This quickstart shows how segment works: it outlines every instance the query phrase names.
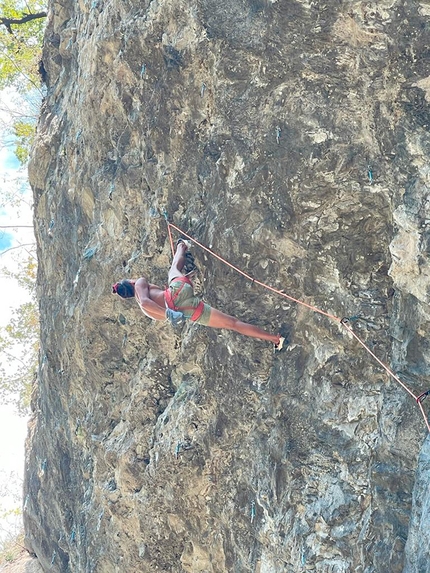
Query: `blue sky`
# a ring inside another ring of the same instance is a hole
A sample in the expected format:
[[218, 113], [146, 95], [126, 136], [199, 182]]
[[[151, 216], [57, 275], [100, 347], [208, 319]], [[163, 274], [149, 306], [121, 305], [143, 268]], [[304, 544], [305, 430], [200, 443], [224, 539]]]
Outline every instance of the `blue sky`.
[[[2, 180], [2, 183], [6, 181], [11, 172], [17, 171], [20, 167], [20, 164], [13, 150], [12, 142], [12, 138], [6, 135], [3, 139], [4, 146], [0, 151], [0, 176]], [[0, 229], [0, 252], [12, 246], [14, 241], [12, 230]], [[9, 216], [5, 209], [0, 209], [0, 224], [7, 224], [9, 220]]]
[[12, 135], [8, 135], [3, 138], [3, 142], [5, 146], [2, 150], [1, 155], [1, 172], [5, 171], [16, 170], [20, 168], [20, 163], [14, 152], [13, 143], [14, 139]]
[[0, 230], [0, 252], [12, 246], [13, 242], [13, 235], [5, 230], [1, 229]]
[[[0, 203], [2, 200], [2, 188], [4, 188], [5, 192], [9, 191], [12, 187], [17, 185], [17, 178], [22, 171], [22, 167], [14, 152], [14, 138], [12, 134], [2, 132], [0, 139]], [[22, 234], [16, 232], [12, 229], [4, 229], [0, 228], [0, 253], [13, 246]], [[17, 217], [16, 213], [7, 208], [0, 208], [0, 225], [20, 224], [28, 224], [28, 220], [24, 222], [20, 221], [20, 217]], [[28, 216], [24, 218], [28, 219]]]

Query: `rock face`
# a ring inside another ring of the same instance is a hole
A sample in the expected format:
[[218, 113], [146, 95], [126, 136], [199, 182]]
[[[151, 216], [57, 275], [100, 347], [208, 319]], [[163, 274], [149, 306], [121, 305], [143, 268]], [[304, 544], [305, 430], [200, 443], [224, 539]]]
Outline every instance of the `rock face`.
[[[429, 277], [430, 223], [429, 174], [430, 76], [427, 2], [387, 0], [316, 3], [296, 0], [159, 0], [65, 1], [51, 3], [43, 57], [48, 89], [30, 168], [38, 243], [41, 326], [41, 359], [28, 443], [24, 509], [27, 543], [46, 572], [296, 573], [300, 571], [381, 573], [428, 572], [428, 548], [420, 544], [420, 509], [411, 502], [418, 456], [427, 430], [413, 398], [391, 379], [338, 322], [256, 287], [198, 247], [193, 247], [206, 300], [215, 307], [274, 332], [288, 324], [290, 346], [277, 356], [267, 342], [189, 324], [180, 332], [144, 317], [135, 303], [111, 296], [111, 284], [122, 277], [148, 276], [155, 284], [165, 284], [171, 255], [164, 213], [180, 228], [257, 279], [336, 316], [360, 317], [350, 325], [380, 359], [390, 365], [416, 396], [429, 388]], [[428, 456], [422, 455], [415, 502], [429, 507]], [[412, 527], [405, 554], [411, 512]]]
[[430, 498], [429, 494], [430, 472], [430, 440], [428, 437], [419, 457], [419, 463], [413, 497], [413, 509], [410, 524], [410, 531], [406, 547], [407, 563], [407, 567], [405, 567], [405, 573], [430, 573]]

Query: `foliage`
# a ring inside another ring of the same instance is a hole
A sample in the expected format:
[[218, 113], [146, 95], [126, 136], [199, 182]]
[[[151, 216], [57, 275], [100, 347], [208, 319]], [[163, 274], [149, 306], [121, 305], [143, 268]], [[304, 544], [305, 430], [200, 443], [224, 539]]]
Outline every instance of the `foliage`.
[[[0, 99], [0, 150], [3, 148], [9, 148], [15, 155], [23, 168], [27, 164], [34, 139], [39, 112], [42, 99], [42, 93], [35, 90], [21, 94], [8, 90], [8, 105]], [[5, 197], [11, 195], [11, 190], [15, 191], [19, 182], [22, 191], [23, 187], [28, 186], [28, 176], [26, 170], [18, 174], [14, 172], [12, 182], [9, 176], [8, 170], [6, 169], [0, 182], [0, 206], [4, 205]]]
[[28, 160], [31, 147], [34, 139], [35, 131], [35, 127], [33, 122], [20, 120], [15, 122], [13, 126], [16, 138], [16, 144], [15, 153], [18, 159], [22, 165], [26, 164]]
[[7, 564], [15, 561], [21, 554], [25, 553], [24, 542], [24, 533], [22, 529], [17, 533], [7, 537], [4, 541], [0, 542], [0, 567]]
[[[27, 163], [34, 136], [38, 111], [43, 93], [40, 86], [39, 70], [46, 13], [44, 9], [45, 5], [42, 0], [0, 0], [0, 90], [12, 86], [16, 92], [20, 94], [23, 105], [7, 114], [11, 120], [11, 130], [5, 130], [14, 135], [15, 154], [23, 166]], [[37, 112], [33, 114], [34, 104], [36, 99]]]
[[30, 299], [14, 310], [12, 318], [5, 327], [0, 328], [0, 393], [4, 402], [15, 403], [19, 412], [25, 414], [28, 410], [30, 402], [32, 388], [37, 369], [39, 342], [39, 317], [35, 293], [36, 265], [35, 259], [31, 255], [20, 268], [18, 273], [13, 273], [7, 269], [3, 269], [4, 275], [17, 280], [19, 285], [27, 290]]
[[[24, 551], [24, 539], [22, 517], [22, 479], [15, 471], [9, 472], [0, 470], [0, 567], [5, 564], [13, 561]], [[6, 500], [3, 503], [2, 499]]]
[[[16, 220], [20, 220], [20, 211], [23, 207], [27, 212], [31, 209], [32, 201], [28, 179], [28, 173], [26, 165], [34, 138], [37, 119], [40, 110], [41, 96], [38, 92], [29, 92], [25, 94], [19, 94], [15, 91], [8, 89], [0, 93], [0, 150], [3, 161], [2, 168], [2, 176], [0, 180], [0, 217], [5, 211], [10, 212], [10, 206], [16, 213]], [[14, 161], [13, 154], [17, 157], [21, 165]], [[11, 217], [15, 218], [12, 212]]]
[[[0, 47], [0, 89], [12, 85], [19, 91], [27, 91], [39, 85], [38, 72], [45, 20], [44, 3], [39, 0], [0, 0]], [[31, 14], [35, 19], [24, 20]], [[23, 23], [8, 23], [13, 21]]]

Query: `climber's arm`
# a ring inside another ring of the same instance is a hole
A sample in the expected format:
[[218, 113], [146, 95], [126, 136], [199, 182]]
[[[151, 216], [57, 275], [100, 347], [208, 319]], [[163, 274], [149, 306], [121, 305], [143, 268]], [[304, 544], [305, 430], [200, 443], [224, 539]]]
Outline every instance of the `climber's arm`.
[[[150, 285], [145, 277], [141, 277], [135, 281], [135, 297], [142, 311], [150, 318], [156, 320], [165, 320], [165, 307], [161, 306], [150, 297], [150, 286], [152, 290], [156, 289], [155, 285]], [[157, 299], [161, 300], [160, 293], [162, 293], [161, 289], [157, 289], [161, 292], [157, 294]]]

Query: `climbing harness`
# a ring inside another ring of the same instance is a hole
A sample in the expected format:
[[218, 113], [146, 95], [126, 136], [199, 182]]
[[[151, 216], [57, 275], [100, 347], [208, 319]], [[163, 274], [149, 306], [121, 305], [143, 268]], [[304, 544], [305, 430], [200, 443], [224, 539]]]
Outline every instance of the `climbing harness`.
[[201, 316], [204, 310], [204, 302], [200, 301], [197, 307], [191, 306], [178, 306], [175, 304], [177, 299], [185, 284], [193, 285], [189, 278], [184, 276], [174, 278], [171, 282], [180, 282], [182, 283], [179, 289], [173, 294], [168, 286], [164, 292], [165, 301], [168, 308], [174, 311], [182, 312], [188, 310], [193, 310], [193, 313], [189, 319], [193, 322], [197, 321]]
[[[430, 423], [422, 405], [426, 397], [430, 395], [430, 389], [417, 396], [406, 385], [389, 367], [380, 360], [357, 334], [351, 328], [350, 323], [360, 319], [358, 316], [340, 318], [336, 316], [287, 294], [282, 290], [276, 289], [254, 278], [237, 267], [227, 261], [207, 247], [202, 244], [174, 224], [169, 222], [167, 213], [165, 210], [163, 214], [167, 225], [170, 244], [173, 256], [175, 252], [171, 228], [174, 229], [182, 235], [226, 265], [234, 270], [252, 282], [276, 294], [329, 318], [343, 326], [386, 372], [391, 377], [414, 399], [418, 406], [424, 419], [427, 428], [430, 433]], [[173, 280], [181, 280], [184, 284], [188, 282], [192, 284], [187, 277], [180, 277]], [[194, 319], [194, 313], [190, 320], [197, 320], [203, 311], [204, 303], [200, 303], [202, 306], [200, 314]], [[166, 302], [170, 308], [175, 308], [169, 305], [175, 303], [169, 303], [165, 294]], [[199, 309], [200, 305], [196, 308], [196, 312]], [[175, 294], [178, 295], [181, 289]]]

